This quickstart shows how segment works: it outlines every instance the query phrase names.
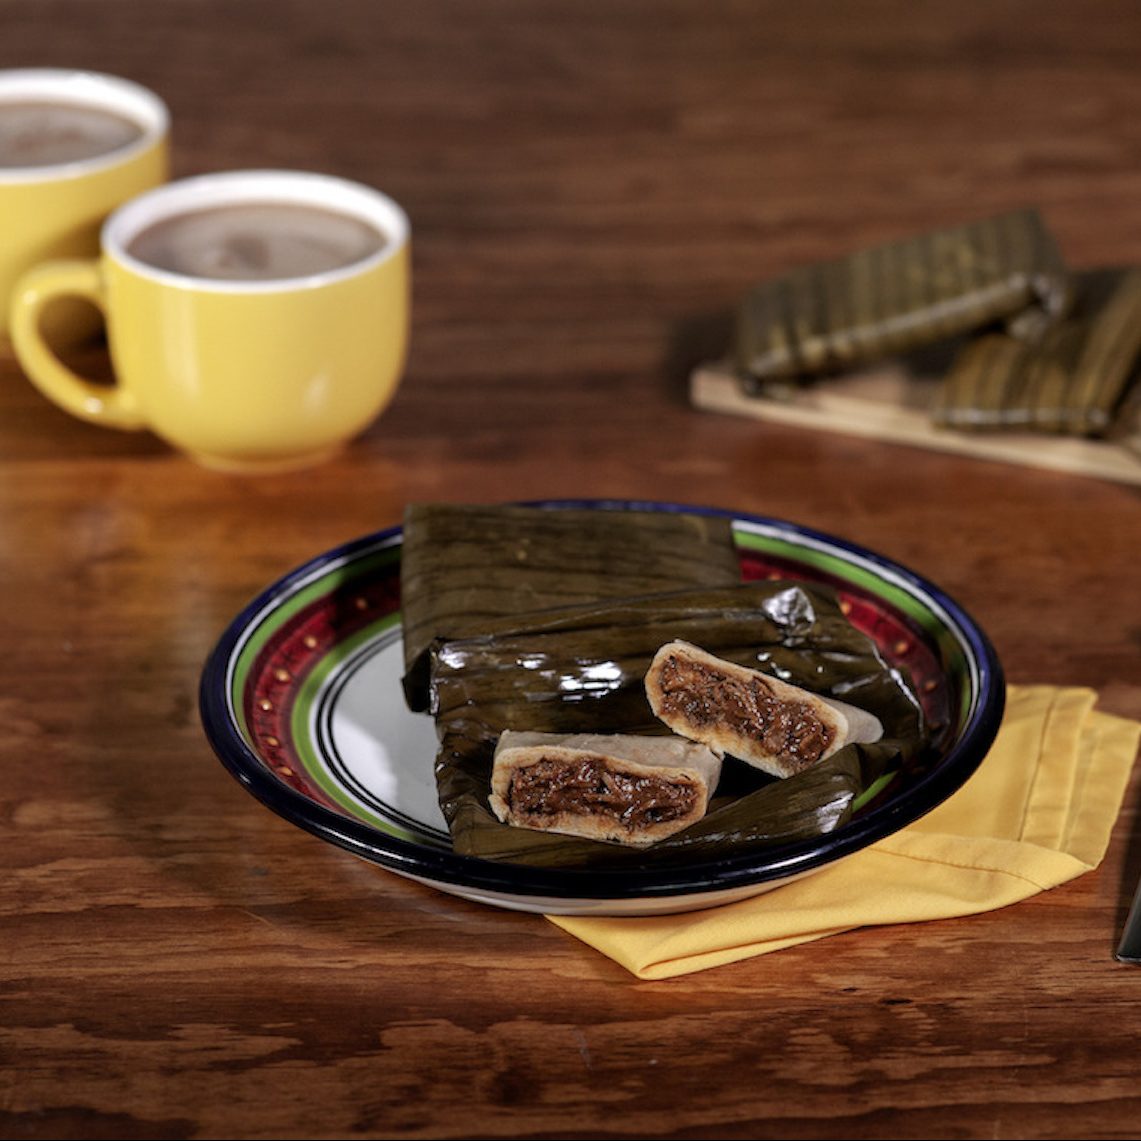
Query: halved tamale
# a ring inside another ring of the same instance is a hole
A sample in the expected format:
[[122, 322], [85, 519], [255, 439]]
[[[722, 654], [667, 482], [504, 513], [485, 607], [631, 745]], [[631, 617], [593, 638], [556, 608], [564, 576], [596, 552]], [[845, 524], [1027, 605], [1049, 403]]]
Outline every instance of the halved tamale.
[[427, 650], [433, 639], [485, 631], [489, 623], [506, 615], [686, 587], [733, 585], [741, 580], [740, 565], [729, 518], [695, 512], [658, 510], [609, 510], [563, 506], [547, 508], [507, 505], [428, 504], [409, 504], [404, 517], [401, 575], [406, 700], [413, 710], [423, 710], [427, 703]]
[[895, 767], [880, 746], [851, 746], [809, 770], [782, 781], [743, 780], [736, 768], [727, 776], [724, 766], [719, 786], [702, 819], [652, 844], [623, 844], [503, 824], [490, 808], [490, 785], [495, 739], [451, 730], [444, 733], [437, 761], [438, 776], [447, 794], [443, 802], [455, 853], [540, 867], [607, 869], [655, 866], [686, 866], [691, 860], [724, 857], [757, 846], [808, 839], [829, 833], [850, 819], [858, 799]]
[[883, 736], [882, 725], [874, 715], [834, 698], [822, 696], [761, 671], [729, 662], [685, 641], [675, 640], [659, 648], [646, 674], [645, 685], [648, 701], [655, 715], [677, 734], [702, 743], [718, 753], [731, 755], [769, 774], [784, 778], [810, 767], [852, 742], [875, 742]]
[[577, 836], [600, 841], [639, 845], [650, 844], [676, 833], [701, 819], [720, 775], [722, 758], [703, 746], [678, 737], [613, 734], [563, 734], [508, 731], [502, 734], [495, 748], [489, 803], [498, 820], [513, 826]]
[[969, 431], [1012, 430], [1087, 436], [1106, 436], [1113, 427], [1118, 409], [1141, 369], [1141, 269], [1114, 273], [1088, 274], [1079, 281], [1079, 300], [1075, 313], [1049, 332], [1039, 344], [1031, 345], [997, 331], [969, 340], [960, 351], [936, 392], [931, 415], [937, 426]]
[[735, 313], [734, 363], [746, 390], [761, 393], [780, 383], [848, 370], [879, 359], [904, 354], [1000, 323], [1014, 336], [1033, 341], [1068, 312], [1073, 299], [1070, 277], [1053, 238], [1034, 209], [1022, 209], [971, 223], [884, 243], [841, 258], [801, 267], [751, 289]]
[[435, 771], [440, 802], [457, 853], [550, 866], [592, 866], [626, 859], [613, 845], [508, 827], [495, 818], [488, 805], [495, 745], [502, 731], [666, 735], [645, 697], [644, 677], [656, 651], [675, 636], [706, 645], [723, 658], [771, 672], [809, 689], [850, 702], [874, 714], [884, 726], [884, 737], [875, 744], [846, 746], [811, 769], [779, 782], [742, 764], [723, 774], [717, 794], [703, 819], [645, 849], [639, 859], [667, 862], [683, 853], [730, 854], [741, 846], [819, 835], [848, 820], [855, 802], [882, 774], [922, 756], [930, 733], [905, 676], [884, 664], [871, 640], [848, 622], [832, 589], [804, 583], [757, 581], [724, 588], [675, 591], [498, 619], [481, 635], [436, 641], [431, 648], [431, 702], [440, 742]]

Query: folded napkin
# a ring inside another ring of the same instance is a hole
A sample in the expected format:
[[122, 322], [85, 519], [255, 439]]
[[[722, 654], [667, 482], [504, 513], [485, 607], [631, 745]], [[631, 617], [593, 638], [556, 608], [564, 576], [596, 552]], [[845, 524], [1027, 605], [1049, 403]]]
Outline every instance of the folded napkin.
[[615, 960], [641, 979], [662, 979], [721, 965], [865, 926], [902, 923], [962, 916], [1001, 908], [1073, 879], [1101, 863], [1126, 790], [1141, 735], [1141, 724], [1096, 710], [1096, 692], [1081, 687], [1009, 686], [1004, 719], [993, 746], [974, 776], [947, 801], [907, 828], [817, 872], [746, 900], [681, 915], [623, 918], [549, 916], [552, 922]]

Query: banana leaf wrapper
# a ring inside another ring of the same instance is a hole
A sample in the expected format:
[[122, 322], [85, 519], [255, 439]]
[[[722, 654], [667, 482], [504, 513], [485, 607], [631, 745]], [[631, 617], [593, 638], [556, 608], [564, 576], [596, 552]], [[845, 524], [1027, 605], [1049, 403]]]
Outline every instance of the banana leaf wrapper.
[[1025, 431], [1094, 437], [1108, 437], [1114, 429], [1121, 406], [1136, 381], [1141, 364], [1141, 270], [1089, 277], [1074, 315], [1057, 325], [1035, 346], [998, 332], [975, 337], [962, 348], [936, 393], [932, 409], [933, 420], [938, 426], [966, 431]]
[[745, 392], [776, 396], [791, 383], [850, 370], [876, 360], [905, 354], [995, 325], [1003, 325], [1012, 336], [1034, 342], [1070, 309], [1073, 298], [1071, 279], [1053, 239], [1035, 209], [1021, 209], [976, 222], [882, 244], [839, 259], [803, 267], [752, 289], [737, 307], [733, 356]]
[[504, 615], [687, 587], [733, 585], [741, 580], [740, 563], [728, 518], [688, 512], [589, 509], [572, 507], [546, 508], [505, 505], [411, 504], [405, 511], [401, 560], [401, 583], [406, 702], [413, 711], [424, 711], [428, 701], [428, 649], [434, 639], [479, 632]]
[[[783, 582], [754, 582], [728, 588], [675, 591], [541, 612], [504, 620], [480, 636], [438, 640], [431, 649], [431, 705], [440, 741], [435, 770], [440, 802], [457, 853], [547, 867], [654, 867], [728, 855], [754, 847], [819, 836], [842, 825], [879, 778], [921, 757], [930, 737], [908, 679], [885, 664], [872, 641], [849, 624], [830, 588]], [[649, 708], [643, 678], [655, 651], [674, 637], [687, 639], [720, 656], [875, 712], [884, 726], [884, 738], [873, 745], [850, 745], [803, 773], [778, 781], [728, 757], [707, 816], [686, 830], [642, 850], [500, 824], [487, 806], [495, 743], [501, 731], [668, 733]]]

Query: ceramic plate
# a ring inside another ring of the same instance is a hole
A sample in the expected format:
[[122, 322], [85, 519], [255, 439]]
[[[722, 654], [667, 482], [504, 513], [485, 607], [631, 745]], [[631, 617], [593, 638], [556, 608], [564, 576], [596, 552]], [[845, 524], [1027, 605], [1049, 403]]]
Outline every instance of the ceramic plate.
[[673, 869], [607, 871], [534, 868], [455, 855], [436, 797], [433, 763], [436, 741], [431, 717], [407, 711], [400, 683], [403, 667], [400, 616], [401, 530], [395, 527], [358, 539], [311, 560], [268, 588], [233, 620], [202, 670], [200, 705], [205, 732], [223, 764], [260, 802], [301, 828], [392, 872], [485, 904], [540, 913], [630, 915], [677, 912], [711, 906], [762, 892], [859, 850], [930, 811], [969, 778], [994, 740], [1005, 697], [1001, 669], [990, 642], [962, 607], [931, 583], [891, 560], [829, 535], [774, 519], [682, 505], [619, 501], [561, 501], [541, 504], [546, 509], [693, 511], [731, 517], [744, 579], [787, 578], [833, 585], [852, 623], [875, 640], [888, 664], [907, 670], [935, 734], [936, 758], [919, 773], [901, 775], [843, 826], [825, 836]]

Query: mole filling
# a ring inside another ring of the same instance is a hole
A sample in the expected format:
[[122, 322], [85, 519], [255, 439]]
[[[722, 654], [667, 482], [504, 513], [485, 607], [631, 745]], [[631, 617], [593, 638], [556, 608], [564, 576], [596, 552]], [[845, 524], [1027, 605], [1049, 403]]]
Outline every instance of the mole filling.
[[778, 698], [760, 677], [738, 678], [699, 662], [670, 655], [663, 663], [659, 681], [662, 692], [662, 708], [667, 715], [680, 718], [695, 730], [704, 728], [723, 729], [760, 745], [768, 755], [781, 758], [801, 770], [818, 761], [835, 740], [835, 729], [823, 721], [807, 703]]
[[508, 799], [515, 813], [532, 817], [551, 817], [563, 813], [611, 818], [630, 829], [677, 819], [692, 810], [698, 796], [692, 783], [615, 769], [601, 756], [585, 753], [573, 761], [557, 758], [543, 758], [518, 770], [512, 775]]

